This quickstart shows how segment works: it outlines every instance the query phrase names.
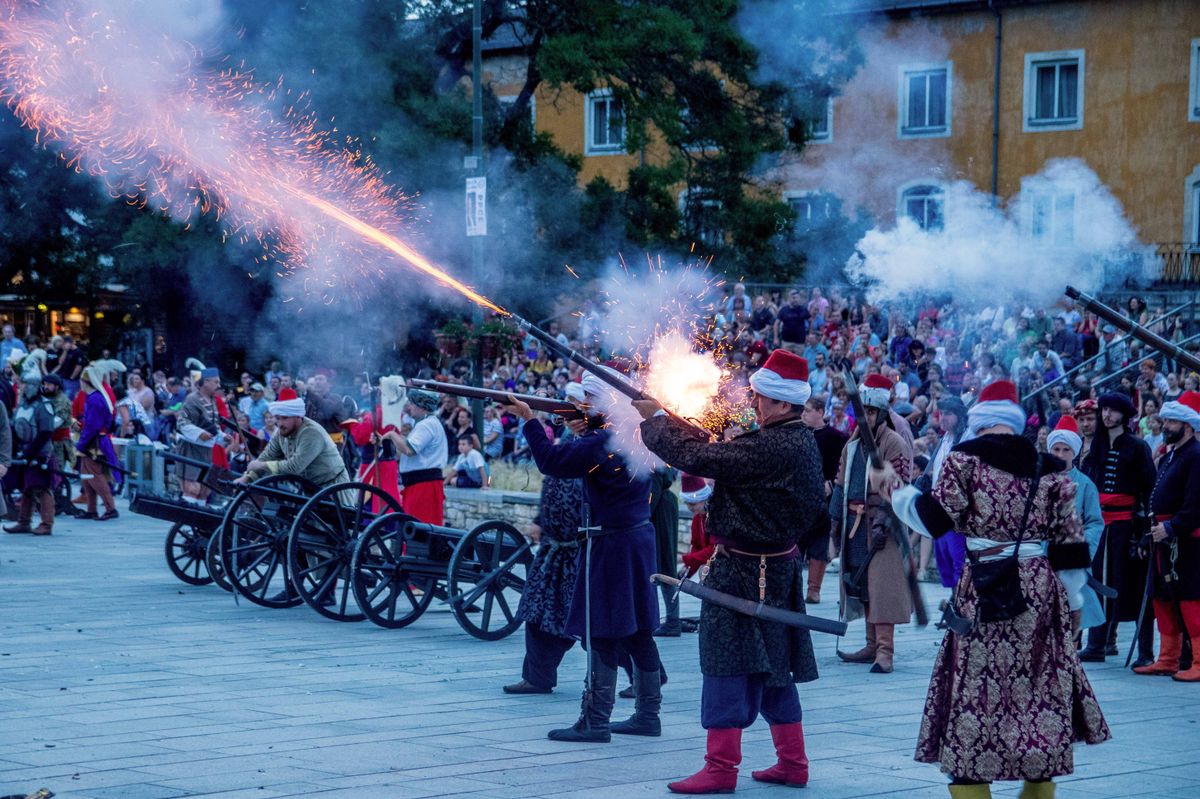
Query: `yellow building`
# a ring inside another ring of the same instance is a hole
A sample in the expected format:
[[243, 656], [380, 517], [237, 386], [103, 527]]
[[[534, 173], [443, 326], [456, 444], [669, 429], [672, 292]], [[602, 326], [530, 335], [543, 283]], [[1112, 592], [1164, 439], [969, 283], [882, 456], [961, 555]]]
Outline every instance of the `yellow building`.
[[[1157, 245], [1168, 273], [1190, 268], [1190, 280], [1200, 280], [1195, 251], [1200, 241], [1200, 3], [1190, 0], [1101, 0], [1017, 1], [856, 0], [843, 5], [872, 10], [859, 31], [867, 61], [818, 123], [819, 139], [773, 176], [801, 218], [824, 212], [819, 193], [834, 193], [849, 207], [862, 206], [884, 225], [905, 214], [924, 226], [938, 226], [947, 212], [941, 195], [947, 182], [966, 179], [1004, 204], [1020, 190], [1022, 178], [1040, 172], [1052, 158], [1078, 158], [1085, 162], [1118, 199], [1142, 242]], [[1087, 221], [1076, 217], [1073, 197], [1051, 197], [1022, 222], [1032, 236], [1063, 237]]]
[[[812, 144], [764, 178], [764, 190], [781, 192], [803, 222], [826, 211], [823, 195], [837, 196], [848, 213], [862, 207], [880, 224], [889, 225], [902, 213], [925, 225], [939, 225], [947, 212], [942, 195], [947, 183], [965, 179], [1004, 203], [1019, 191], [1022, 178], [1036, 174], [1055, 158], [1081, 158], [1118, 199], [1142, 242], [1158, 246], [1168, 278], [1200, 279], [1200, 1], [1190, 0], [845, 0], [831, 4], [835, 17], [857, 26], [866, 62], [814, 126]], [[550, 133], [562, 150], [582, 156], [581, 185], [600, 175], [622, 188], [629, 169], [641, 162], [664, 163], [665, 152], [626, 153], [623, 142], [624, 122], [604, 90], [588, 95], [541, 86], [535, 95], [535, 129]], [[524, 81], [525, 63], [517, 35], [507, 27], [485, 46], [487, 78], [500, 99], [515, 97]], [[1040, 235], [1060, 238], [1087, 221], [1076, 219], [1071, 197], [1053, 197], [1028, 224]]]

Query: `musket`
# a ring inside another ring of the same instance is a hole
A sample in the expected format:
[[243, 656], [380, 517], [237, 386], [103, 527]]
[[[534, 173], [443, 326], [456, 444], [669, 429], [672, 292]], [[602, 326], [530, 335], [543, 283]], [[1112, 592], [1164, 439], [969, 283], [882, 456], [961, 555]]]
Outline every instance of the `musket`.
[[[569, 346], [565, 345], [546, 331], [524, 318], [514, 314], [512, 318], [515, 323], [560, 356], [575, 363], [585, 370], [593, 374], [620, 393], [635, 401], [655, 399], [613, 371], [603, 368], [600, 364]], [[667, 414], [679, 422], [687, 426], [706, 440], [712, 440], [712, 433], [696, 423], [664, 408]]]
[[[871, 469], [882, 470], [885, 465], [870, 427], [854, 375], [848, 370], [844, 377], [848, 397], [855, 415], [856, 427], [861, 445]], [[906, 531], [892, 514], [892, 526], [901, 550], [901, 557], [905, 564], [906, 579], [918, 626], [925, 627], [929, 621], [928, 612], [925, 605], [911, 556], [911, 548]], [[874, 549], [852, 576], [852, 581], [860, 581], [866, 573], [866, 569], [876, 553]], [[889, 413], [885, 408], [878, 413]], [[890, 507], [887, 512], [891, 514]]]
[[528, 405], [534, 410], [552, 413], [567, 419], [585, 419], [584, 413], [568, 401], [532, 395], [521, 394], [421, 379], [409, 380], [410, 387], [451, 395], [488, 400], [507, 405], [510, 396]]
[[73, 473], [51, 468], [48, 463], [41, 461], [30, 462], [24, 459], [13, 459], [10, 463], [11, 466], [19, 466], [36, 469], [54, 475], [70, 479], [90, 479], [95, 476], [91, 474]]
[[1200, 372], [1200, 358], [1127, 318], [1114, 309], [1071, 286], [1067, 286], [1065, 292], [1067, 296], [1080, 304], [1083, 308], [1142, 342], [1167, 357], [1177, 361], [1193, 371]]
[[846, 623], [773, 606], [757, 601], [731, 595], [714, 589], [701, 583], [689, 580], [681, 580], [664, 574], [655, 574], [651, 576], [651, 582], [675, 587], [679, 591], [696, 597], [705, 602], [720, 606], [751, 617], [781, 623], [792, 627], [831, 634], [840, 637], [846, 634], [847, 627]]

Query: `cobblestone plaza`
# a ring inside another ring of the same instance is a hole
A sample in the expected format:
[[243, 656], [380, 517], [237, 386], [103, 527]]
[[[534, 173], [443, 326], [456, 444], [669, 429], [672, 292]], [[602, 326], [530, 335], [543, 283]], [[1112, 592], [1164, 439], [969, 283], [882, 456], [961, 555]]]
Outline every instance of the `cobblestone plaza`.
[[[122, 517], [109, 524], [63, 519], [50, 539], [5, 535], [0, 542], [0, 795], [31, 793], [41, 786], [72, 799], [120, 799], [321, 797], [325, 799], [403, 799], [407, 797], [605, 797], [667, 796], [666, 782], [698, 769], [704, 750], [695, 635], [659, 641], [670, 680], [664, 691], [663, 738], [615, 738], [611, 744], [569, 745], [546, 740], [546, 730], [575, 720], [584, 660], [578, 648], [568, 655], [553, 696], [507, 697], [499, 687], [519, 677], [523, 646], [520, 633], [495, 643], [471, 639], [438, 604], [412, 626], [391, 632], [366, 623], [339, 625], [303, 607], [273, 611], [241, 602], [214, 587], [188, 587], [169, 574], [161, 553], [167, 524], [124, 512]], [[812, 797], [944, 797], [946, 781], [937, 769], [911, 760], [923, 701], [940, 632], [899, 627], [895, 674], [879, 676], [836, 660], [834, 638], [815, 636], [821, 680], [801, 687], [812, 778], [802, 795]], [[1114, 735], [1109, 744], [1076, 750], [1077, 774], [1058, 782], [1063, 799], [1137, 796], [1195, 799], [1200, 793], [1200, 690], [1171, 680], [1136, 677], [1111, 660], [1088, 670]], [[761, 720], [746, 733], [739, 796], [788, 796], [793, 789], [752, 783], [748, 771], [774, 762], [770, 735]], [[829, 580], [817, 613], [833, 617], [837, 610]], [[862, 622], [852, 624], [845, 646], [858, 648]], [[931, 607], [944, 595], [940, 587], [924, 586]], [[996, 796], [1016, 796], [1017, 784], [996, 785]], [[627, 716], [633, 702], [621, 700], [614, 717]], [[1129, 624], [1121, 629], [1122, 651], [1132, 632]], [[685, 596], [684, 615], [698, 610]]]

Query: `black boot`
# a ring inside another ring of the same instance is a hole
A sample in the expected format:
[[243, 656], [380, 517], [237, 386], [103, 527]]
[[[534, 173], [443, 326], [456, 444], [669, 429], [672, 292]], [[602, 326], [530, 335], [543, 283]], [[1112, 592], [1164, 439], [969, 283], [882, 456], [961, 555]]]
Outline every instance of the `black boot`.
[[1088, 629], [1086, 638], [1088, 643], [1078, 654], [1080, 661], [1085, 662], [1105, 662], [1105, 650], [1107, 625], [1100, 625]]
[[675, 587], [661, 584], [660, 589], [663, 596], [666, 612], [664, 622], [652, 633], [656, 637], [679, 637], [682, 633], [679, 611], [679, 605]]
[[610, 720], [615, 701], [617, 674], [616, 668], [606, 666], [597, 660], [593, 666], [589, 690], [583, 694], [580, 717], [572, 727], [552, 730], [547, 735], [552, 740], [570, 742], [607, 742], [611, 741], [610, 728]]
[[1143, 617], [1141, 628], [1138, 633], [1137, 648], [1137, 657], [1133, 664], [1134, 667], [1150, 665], [1156, 661], [1154, 650], [1154, 618], [1152, 614], [1148, 620]]
[[611, 724], [611, 733], [657, 737], [661, 735], [661, 724], [659, 716], [662, 700], [661, 686], [662, 682], [660, 671], [643, 672], [635, 668], [633, 681], [635, 690], [635, 712], [627, 721]]

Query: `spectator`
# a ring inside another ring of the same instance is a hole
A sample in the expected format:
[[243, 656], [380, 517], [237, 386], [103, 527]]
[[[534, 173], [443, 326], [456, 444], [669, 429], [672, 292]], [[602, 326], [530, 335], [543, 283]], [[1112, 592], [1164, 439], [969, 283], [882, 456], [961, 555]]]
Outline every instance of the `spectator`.
[[470, 433], [459, 434], [457, 441], [458, 454], [453, 465], [453, 473], [445, 478], [446, 484], [462, 488], [486, 488], [487, 481], [485, 461], [478, 449], [474, 447], [474, 435]]
[[[504, 438], [504, 425], [498, 417], [496, 406], [490, 404], [484, 407], [483, 436], [484, 453], [489, 460], [499, 458], [503, 454]], [[558, 398], [563, 398], [560, 394]], [[565, 375], [563, 378], [565, 383]]]
[[775, 323], [775, 339], [781, 345], [786, 344], [803, 345], [807, 335], [810, 315], [798, 290], [793, 289], [788, 292], [788, 303], [779, 310]]

